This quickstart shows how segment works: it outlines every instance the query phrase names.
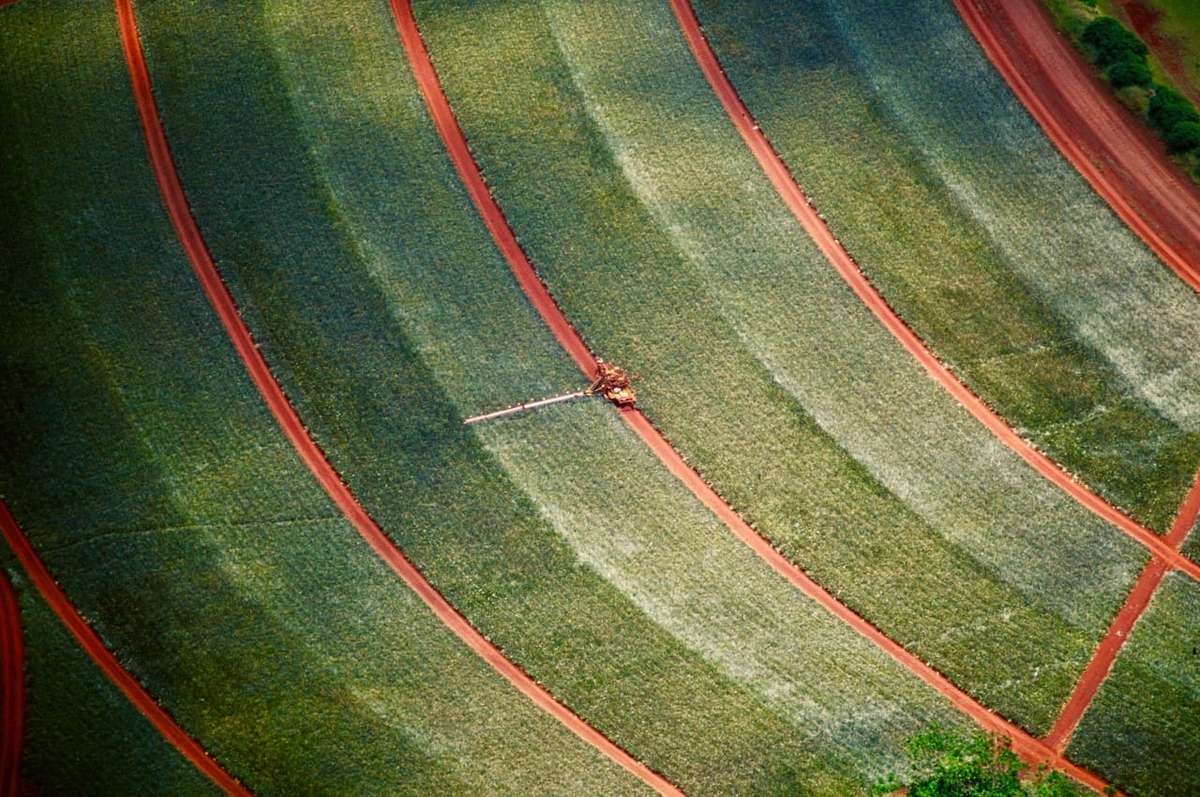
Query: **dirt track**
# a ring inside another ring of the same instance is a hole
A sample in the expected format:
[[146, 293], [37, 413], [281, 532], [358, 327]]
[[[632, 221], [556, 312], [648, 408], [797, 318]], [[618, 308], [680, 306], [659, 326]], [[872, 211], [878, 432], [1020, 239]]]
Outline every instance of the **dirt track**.
[[249, 791], [222, 768], [195, 740], [191, 738], [122, 665], [81, 615], [51, 575], [5, 503], [0, 500], [0, 530], [34, 586], [91, 658], [105, 675], [151, 723], [166, 740], [174, 746], [199, 770], [229, 795], [250, 795]]
[[[1101, 778], [1071, 763], [1045, 743], [987, 709], [938, 672], [839, 601], [787, 559], [753, 529], [689, 466], [639, 409], [620, 409], [621, 417], [673, 474], [741, 540], [788, 582], [859, 633], [937, 691], [984, 728], [1012, 738], [1014, 750], [1028, 761], [1049, 764], [1099, 791], [1107, 785]], [[448, 102], [413, 17], [409, 0], [391, 0], [398, 26], [416, 76], [444, 144], [477, 209], [482, 216], [517, 279], [544, 320], [565, 347], [589, 378], [595, 371], [595, 359], [579, 334], [556, 304], [520, 246], [503, 213], [489, 191]], [[690, 6], [681, 6], [690, 15]]]
[[[1045, 740], [1058, 751], [1065, 750], [1075, 730], [1099, 688], [1110, 672], [1116, 657], [1149, 604], [1167, 571], [1167, 567], [1161, 560], [1152, 559], [1145, 567], [1074, 688], [1072, 694]], [[1200, 473], [1181, 506], [1165, 542], [1177, 550], [1182, 546], [1200, 514]]]
[[1038, 0], [954, 0], [961, 16], [989, 58], [1054, 144], [1112, 208], [1176, 274], [1195, 290], [1200, 291], [1200, 192], [1168, 158], [1164, 147], [1143, 122], [1116, 102], [1109, 88], [1098, 80], [1070, 43], [1058, 33]]
[[920, 364], [986, 428], [1038, 472], [1090, 511], [1117, 527], [1172, 567], [1200, 581], [1200, 565], [1183, 556], [1156, 534], [1120, 511], [1078, 481], [1021, 437], [989, 406], [965, 386], [936, 356], [887, 303], [829, 229], [757, 124], [723, 71], [700, 26], [692, 8], [686, 0], [671, 0], [671, 5], [695, 57], [734, 125], [785, 203], [825, 256], [859, 298]]
[[20, 788], [20, 772], [24, 732], [25, 695], [24, 686], [24, 674], [25, 662], [20, 608], [16, 592], [6, 576], [0, 571], [0, 738], [0, 795], [17, 795]]
[[271, 373], [220, 276], [190, 210], [171, 155], [154, 97], [130, 0], [116, 0], [125, 52], [151, 161], [167, 211], [179, 239], [208, 298], [256, 386], [282, 430], [325, 491], [370, 546], [460, 640], [527, 697], [584, 741], [664, 795], [683, 795], [676, 787], [642, 764], [554, 698], [490, 642], [436, 590], [392, 542], [358, 502], [308, 433], [299, 417]]

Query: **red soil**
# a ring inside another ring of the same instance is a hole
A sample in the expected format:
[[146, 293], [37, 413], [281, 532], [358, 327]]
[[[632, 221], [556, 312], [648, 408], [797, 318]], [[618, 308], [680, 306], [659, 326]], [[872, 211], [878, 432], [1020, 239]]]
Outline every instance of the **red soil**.
[[[1076, 685], [1072, 694], [1046, 738], [1046, 743], [1063, 752], [1069, 744], [1071, 737], [1099, 688], [1110, 672], [1116, 657], [1148, 605], [1167, 571], [1165, 564], [1156, 558], [1147, 564]], [[1200, 473], [1180, 508], [1166, 541], [1176, 549], [1180, 548], [1193, 527], [1200, 512]]]
[[1038, 0], [954, 0], [959, 12], [989, 58], [1051, 140], [1131, 229], [1193, 289], [1200, 291], [1200, 190], [1171, 162], [1164, 147], [1143, 122], [1116, 102], [1109, 88], [1099, 80], [1068, 40], [1060, 36]]
[[367, 513], [309, 435], [254, 342], [217, 270], [190, 210], [169, 149], [153, 93], [130, 0], [115, 0], [127, 62], [152, 165], [170, 218], [181, 243], [206, 294], [256, 386], [282, 430], [323, 488], [378, 556], [424, 601], [434, 614], [476, 654], [538, 706], [587, 743], [662, 794], [683, 795], [676, 787], [642, 764], [554, 698], [488, 640], [432, 586]]
[[173, 745], [199, 770], [229, 795], [250, 795], [249, 791], [221, 767], [195, 740], [191, 738], [120, 663], [96, 633], [82, 617], [47, 569], [4, 502], [0, 500], [0, 530], [32, 582], [44, 599], [100, 669], [129, 700], [151, 723], [165, 739]]
[[1193, 102], [1200, 103], [1200, 88], [1192, 80], [1187, 70], [1184, 66], [1177, 42], [1169, 36], [1160, 33], [1157, 26], [1163, 15], [1161, 11], [1148, 5], [1142, 0], [1118, 0], [1118, 6], [1128, 18], [1129, 22], [1170, 74], [1177, 87], [1191, 98]]
[[1038, 472], [1090, 511], [1116, 526], [1168, 564], [1200, 580], [1200, 565], [1184, 557], [1151, 530], [1138, 523], [1078, 482], [1053, 461], [1022, 438], [993, 410], [952, 373], [886, 302], [828, 228], [755, 121], [721, 67], [687, 0], [671, 0], [672, 7], [698, 63], [738, 131], [785, 203], [826, 257], [859, 298], [922, 366], [983, 425]]
[[[986, 729], [1013, 739], [1013, 749], [1027, 761], [1049, 764], [1099, 791], [1107, 784], [1097, 776], [1069, 762], [1049, 746], [984, 707], [942, 675], [835, 598], [752, 529], [676, 451], [639, 409], [629, 407], [619, 410], [624, 420], [669, 470], [745, 544], [792, 585], [871, 642], [933, 688]], [[596, 360], [577, 331], [558, 307], [520, 246], [500, 207], [491, 195], [445, 95], [414, 18], [409, 0], [391, 0], [398, 28], [415, 75], [444, 144], [479, 213], [483, 216], [508, 264], [522, 286], [536, 286], [535, 290], [526, 289], [530, 299], [558, 339], [571, 341], [567, 349], [588, 377], [594, 373]]]
[[15, 590], [5, 575], [0, 571], [0, 795], [17, 795], [20, 785], [20, 769], [24, 730], [25, 697], [24, 688], [24, 655], [20, 608]]

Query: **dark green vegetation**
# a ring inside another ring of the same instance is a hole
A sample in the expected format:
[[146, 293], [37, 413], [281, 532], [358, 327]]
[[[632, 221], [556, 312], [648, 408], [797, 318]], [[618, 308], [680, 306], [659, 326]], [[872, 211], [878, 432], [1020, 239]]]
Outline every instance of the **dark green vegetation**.
[[1200, 744], [1200, 585], [1178, 574], [1169, 574], [1117, 659], [1110, 677], [1101, 687], [1089, 711], [1084, 716], [1068, 751], [1072, 757], [1107, 777], [1121, 789], [1137, 795], [1188, 795], [1200, 792], [1200, 770], [1192, 764]]
[[567, 313], [598, 352], [641, 375], [638, 400], [665, 434], [738, 510], [820, 582], [990, 706], [1034, 729], [1047, 729], [1118, 603], [1141, 556], [1122, 536], [1086, 514], [1001, 448], [918, 368], [848, 291], [781, 205], [727, 120], [686, 49], [667, 7], [656, 2], [569, 4], [421, 2], [416, 13], [449, 96], [491, 186], [521, 240]]
[[1006, 740], [978, 732], [969, 736], [934, 728], [909, 739], [908, 749], [913, 762], [914, 773], [905, 784], [893, 778], [880, 783], [874, 790], [876, 794], [891, 794], [903, 787], [909, 797], [1080, 797], [1088, 793], [1058, 772], [1037, 772], [1031, 777], [1024, 771], [1028, 768], [1010, 749]]
[[1089, 18], [1089, 14], [1078, 10], [1073, 15], [1070, 0], [1059, 0], [1051, 5], [1055, 19], [1072, 38], [1083, 53], [1102, 73], [1124, 103], [1143, 117], [1184, 167], [1190, 170], [1200, 169], [1200, 113], [1192, 102], [1172, 84], [1172, 79], [1160, 65], [1156, 71], [1147, 60], [1151, 50], [1141, 38], [1115, 18], [1102, 14]]
[[[117, 655], [183, 726], [253, 790], [281, 794], [308, 792], [317, 784], [351, 793], [558, 792], [638, 793], [639, 785], [532, 706], [447, 633], [341, 520], [288, 446], [250, 384], [186, 264], [166, 220], [147, 164], [110, 3], [78, 5], [69, 16], [46, 4], [24, 3], [4, 11], [1, 23], [4, 241], [3, 390], [0, 409], [0, 490], [58, 580]], [[131, 782], [167, 792], [193, 790], [196, 779], [180, 772], [178, 759], [154, 755], [92, 768], [71, 759], [61, 766], [38, 744], [53, 728], [35, 716], [26, 776], [65, 793], [120, 793]], [[78, 657], [67, 648], [31, 646], [34, 701], [74, 701], [82, 711], [100, 700], [45, 681], [79, 672]], [[116, 715], [74, 729], [112, 737], [96, 750], [128, 744], [128, 756], [136, 755], [145, 729]], [[121, 765], [145, 772], [113, 773]]]
[[1168, 526], [1200, 460], [1200, 373], [1184, 342], [1200, 331], [1200, 301], [1144, 248], [1044, 137], [988, 62], [947, 0], [890, 3], [768, 0], [742, 5], [700, 0], [696, 7], [722, 63], [755, 117], [845, 246], [892, 305], [960, 377], [1027, 438], [1115, 504], [1159, 531]]
[[384, 2], [341, 3], [315, 16], [300, 2], [270, 2], [230, 9], [160, 1], [139, 3], [147, 54], [168, 133], [196, 217], [254, 332], [313, 434], [374, 517], [454, 604], [517, 662], [596, 727], [693, 793], [761, 792], [803, 784], [818, 794], [859, 790], [902, 751], [902, 739], [932, 717], [955, 718], [934, 694], [767, 571], [672, 479], [602, 403], [584, 402], [476, 430], [462, 427], [462, 416], [584, 384], [527, 304], [468, 203], [425, 114]]
[[26, 657], [26, 729], [23, 750], [23, 766], [29, 781], [46, 794], [216, 795], [219, 791], [165, 740], [98, 669], [19, 570], [7, 546], [0, 547], [0, 564], [11, 573], [20, 598]]

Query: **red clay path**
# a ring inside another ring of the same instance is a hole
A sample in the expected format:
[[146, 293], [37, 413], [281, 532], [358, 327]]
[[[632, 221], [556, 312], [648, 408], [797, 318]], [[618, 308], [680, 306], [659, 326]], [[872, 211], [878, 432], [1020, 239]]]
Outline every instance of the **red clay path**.
[[539, 707], [587, 743], [663, 795], [682, 795], [681, 791], [657, 773], [642, 764], [553, 697], [490, 642], [434, 588], [366, 512], [309, 435], [257, 347], [213, 261], [190, 210], [171, 155], [154, 97], [130, 0], [115, 0], [123, 44], [150, 158], [169, 217], [208, 298], [256, 386], [286, 436], [325, 491], [379, 557], [424, 601], [437, 618], [475, 653]]
[[[987, 709], [941, 674], [839, 601], [771, 546], [770, 542], [753, 530], [682, 458], [638, 408], [627, 408], [620, 410], [622, 418], [675, 476], [743, 542], [797, 589], [891, 656], [894, 660], [946, 697], [951, 703], [987, 730], [1012, 738], [1014, 751], [1030, 762], [1048, 764], [1098, 791], [1108, 786], [1100, 777], [1066, 760], [1058, 751]], [[583, 339], [556, 304], [518, 242], [503, 213], [488, 190], [446, 96], [419, 31], [409, 0], [391, 0], [397, 28], [419, 85], [444, 144], [479, 213], [483, 217], [514, 274], [548, 326], [588, 377], [595, 373], [596, 361]]]
[[6, 576], [0, 571], [0, 794], [9, 797], [18, 794], [20, 786], [20, 770], [24, 731], [25, 696], [24, 687], [24, 669], [25, 663], [20, 608], [16, 592]]
[[1050, 139], [1131, 229], [1194, 290], [1200, 291], [1200, 190], [1169, 160], [1164, 147], [1143, 122], [1117, 103], [1109, 88], [1100, 81], [1068, 40], [1058, 33], [1039, 0], [954, 0], [960, 14], [994, 65]]
[[5, 503], [0, 499], [0, 530], [33, 584], [46, 602], [104, 674], [150, 722], [163, 737], [180, 751], [188, 761], [229, 795], [250, 795], [249, 791], [220, 766], [194, 739], [189, 736], [122, 665], [81, 615], [51, 575]]
[[993, 410], [954, 375], [887, 303], [829, 229], [759, 127], [722, 69], [715, 54], [703, 33], [693, 9], [687, 0], [671, 0], [671, 6], [698, 63], [734, 125], [787, 206], [835, 269], [860, 299], [918, 362], [987, 429], [1038, 472], [1090, 511], [1119, 528], [1168, 565], [1200, 581], [1200, 565], [1184, 556], [1165, 542], [1162, 537], [1134, 520], [1094, 493], [1020, 436]]
[[[1069, 744], [1071, 737], [1099, 688], [1110, 672], [1116, 657], [1147, 607], [1167, 571], [1167, 567], [1161, 560], [1152, 559], [1145, 567], [1074, 689], [1069, 699], [1046, 738], [1046, 742], [1059, 751], [1064, 751]], [[1180, 508], [1166, 540], [1174, 549], [1180, 549], [1200, 514], [1200, 472]]]

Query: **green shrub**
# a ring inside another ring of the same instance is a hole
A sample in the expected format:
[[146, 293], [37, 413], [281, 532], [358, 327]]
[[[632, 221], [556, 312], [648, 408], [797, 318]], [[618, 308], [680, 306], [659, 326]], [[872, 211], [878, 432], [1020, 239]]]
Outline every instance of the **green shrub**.
[[1177, 125], [1186, 122], [1200, 122], [1200, 115], [1190, 101], [1172, 87], [1154, 84], [1154, 94], [1151, 99], [1149, 111], [1149, 117], [1151, 122], [1165, 138]]
[[1123, 60], [1118, 61], [1109, 67], [1106, 74], [1111, 85], [1117, 90], [1131, 86], [1149, 86], [1152, 82], [1152, 76], [1149, 68], [1144, 61], [1130, 57]]
[[1081, 35], [1082, 41], [1093, 49], [1095, 63], [1103, 68], [1120, 61], [1133, 60], [1144, 62], [1148, 49], [1144, 42], [1115, 19], [1105, 16], [1101, 16], [1089, 23]]
[[1200, 122], [1190, 121], [1184, 121], [1176, 125], [1162, 136], [1170, 149], [1175, 152], [1183, 152], [1200, 147]]
[[908, 750], [914, 773], [909, 784], [903, 784], [894, 777], [880, 783], [874, 789], [875, 794], [887, 794], [906, 787], [908, 797], [1076, 797], [1085, 793], [1060, 773], [1039, 770], [1032, 777], [1021, 779], [1025, 765], [1010, 748], [1009, 740], [979, 732], [969, 736], [958, 735], [936, 727], [909, 739]]

